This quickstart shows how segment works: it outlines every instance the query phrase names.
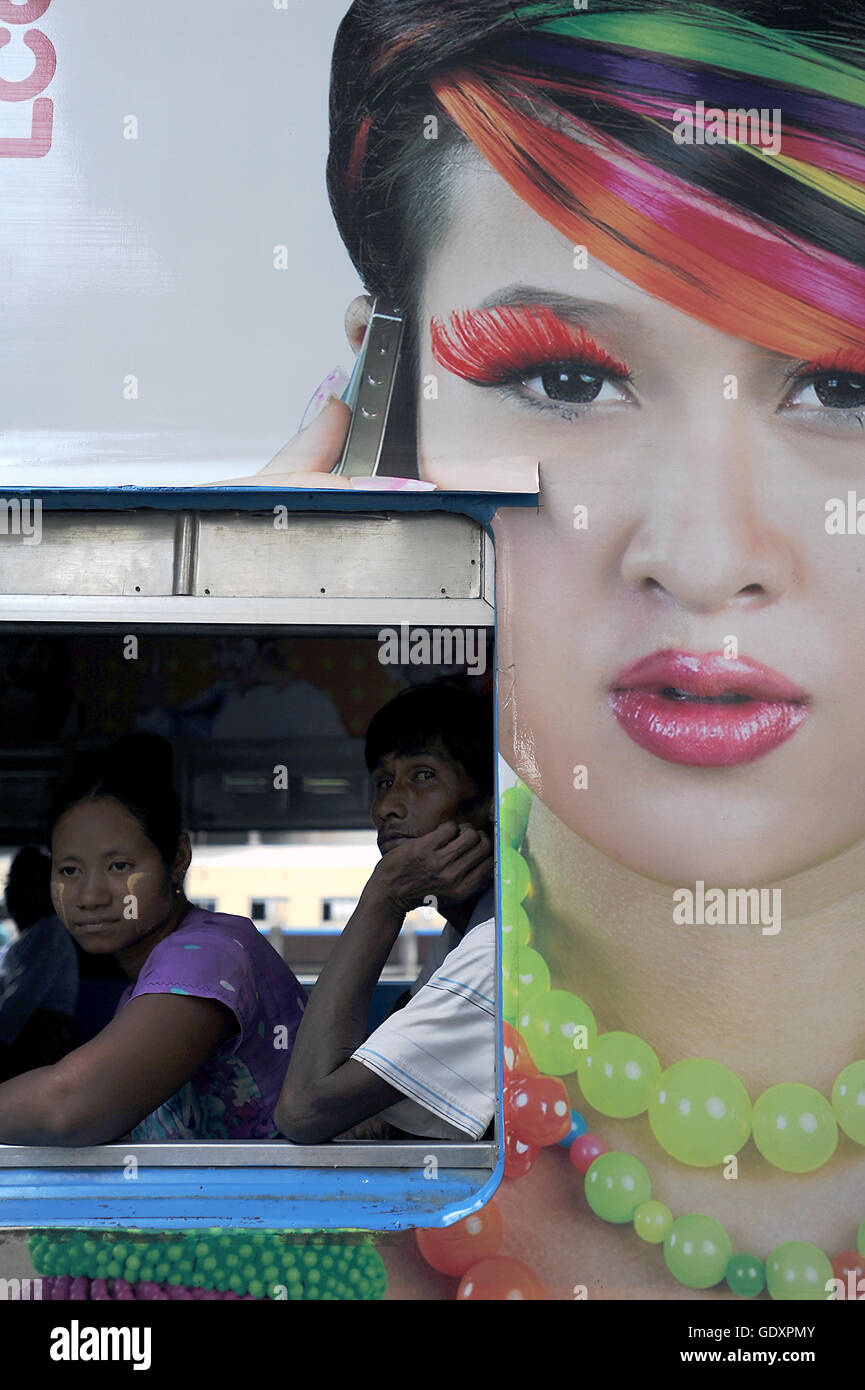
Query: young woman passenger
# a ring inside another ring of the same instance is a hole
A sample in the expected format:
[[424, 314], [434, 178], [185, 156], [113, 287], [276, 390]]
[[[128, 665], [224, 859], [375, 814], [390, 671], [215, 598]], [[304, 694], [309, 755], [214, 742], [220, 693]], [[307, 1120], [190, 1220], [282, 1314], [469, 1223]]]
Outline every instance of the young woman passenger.
[[[531, 875], [530, 941], [549, 966], [552, 986], [587, 1001], [602, 1031], [637, 1034], [666, 1066], [691, 1057], [724, 1063], [755, 1099], [776, 1082], [802, 1082], [829, 1098], [836, 1075], [865, 1052], [861, 981], [865, 972], [865, 644], [861, 536], [827, 534], [826, 503], [865, 485], [865, 23], [824, 4], [728, 3], [715, 6], [608, 0], [577, 13], [571, 4], [426, 3], [421, 0], [356, 0], [341, 28], [334, 57], [329, 187], [340, 230], [368, 290], [393, 295], [408, 313], [420, 475], [444, 487], [495, 486], [493, 459], [528, 454], [540, 461], [540, 507], [496, 516], [501, 752], [535, 795], [522, 852]], [[811, 1242], [831, 1257], [855, 1247], [865, 1188], [863, 1148], [842, 1133], [833, 1159], [811, 1173], [781, 1172], [746, 1143], [735, 1180], [673, 1160], [654, 1139], [645, 1115], [622, 1121], [593, 1112], [570, 1074], [569, 1101], [611, 1148], [640, 1158], [672, 1214], [703, 1212], [723, 1223], [735, 1250], [766, 1256], [787, 1241]], [[507, 1253], [530, 1262], [554, 1298], [586, 1285], [592, 1297], [733, 1298], [725, 1283], [702, 1291], [674, 1283], [661, 1257], [624, 1225], [601, 1223], [581, 1200], [582, 1180], [554, 1148], [522, 1180], [501, 1187]], [[782, 927], [677, 925], [672, 893], [701, 881], [712, 888], [779, 888]], [[257, 481], [296, 483], [334, 466], [348, 412], [334, 401]], [[697, 107], [778, 111], [782, 149], [674, 137]], [[408, 1253], [390, 1256], [392, 1291], [452, 1290]], [[357, 343], [363, 307], [353, 305], [348, 326]]]
[[59, 792], [51, 813], [49, 835], [53, 859], [52, 895], [57, 914], [75, 940], [89, 953], [113, 955], [131, 980], [108, 1027], [54, 1066], [40, 1068], [0, 1086], [0, 1143], [81, 1146], [116, 1140], [261, 1139], [278, 1137], [272, 1115], [306, 996], [292, 973], [248, 919], [196, 908], [185, 897], [183, 882], [190, 860], [190, 839], [181, 827], [180, 805], [171, 783], [171, 747], [157, 736], [139, 735], [124, 739], [104, 753], [86, 757]]

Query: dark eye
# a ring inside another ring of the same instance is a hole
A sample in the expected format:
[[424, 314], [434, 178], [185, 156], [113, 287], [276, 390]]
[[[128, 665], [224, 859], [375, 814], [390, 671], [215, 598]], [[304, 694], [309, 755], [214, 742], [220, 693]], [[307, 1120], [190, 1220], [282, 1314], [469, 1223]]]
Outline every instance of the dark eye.
[[543, 390], [550, 399], [574, 403], [590, 403], [598, 397], [604, 385], [604, 377], [588, 372], [573, 364], [560, 364], [546, 369], [539, 377]]
[[856, 377], [849, 375], [832, 374], [834, 375], [816, 378], [813, 383], [815, 393], [822, 404], [826, 407], [840, 409], [862, 407], [865, 403], [865, 377]]
[[611, 372], [602, 371], [590, 364], [573, 361], [545, 364], [534, 370], [532, 375], [525, 373], [521, 375], [520, 385], [544, 399], [570, 404], [591, 404], [601, 399], [605, 402], [616, 401], [625, 401], [629, 399], [622, 379]]

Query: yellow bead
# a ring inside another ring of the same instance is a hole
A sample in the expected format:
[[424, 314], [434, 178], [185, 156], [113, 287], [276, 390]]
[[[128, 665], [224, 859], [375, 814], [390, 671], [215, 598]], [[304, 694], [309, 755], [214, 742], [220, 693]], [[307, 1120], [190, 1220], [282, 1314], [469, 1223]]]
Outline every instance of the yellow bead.
[[767, 1089], [758, 1097], [753, 1110], [753, 1131], [754, 1141], [761, 1154], [776, 1167], [786, 1172], [799, 1173], [814, 1171], [830, 1159], [838, 1144], [838, 1127], [829, 1102], [815, 1089], [801, 1083], [781, 1083]]
[[594, 1016], [584, 1001], [569, 992], [561, 990], [549, 990], [532, 998], [520, 1016], [519, 1029], [533, 1060], [540, 1071], [548, 1075], [563, 1076], [576, 1072], [582, 1043], [589, 1047], [596, 1037], [597, 1029]]
[[708, 1167], [722, 1164], [728, 1156], [737, 1154], [747, 1140], [751, 1126], [751, 1104], [745, 1088], [733, 1072], [719, 1063], [706, 1059], [687, 1059], [674, 1064], [663, 1072], [650, 1102], [648, 1111], [651, 1128], [660, 1146], [678, 1161], [697, 1167]]
[[641, 1114], [647, 1109], [653, 1090], [661, 1074], [660, 1064], [654, 1051], [636, 1035], [625, 1032], [609, 1032], [600, 1035], [588, 1050], [578, 1054], [578, 1071], [581, 1090], [587, 1103], [604, 1116], [619, 1118], [629, 1118]]
[[858, 1060], [845, 1067], [835, 1080], [832, 1093], [832, 1108], [839, 1126], [848, 1137], [860, 1145], [865, 1145], [865, 1060]]

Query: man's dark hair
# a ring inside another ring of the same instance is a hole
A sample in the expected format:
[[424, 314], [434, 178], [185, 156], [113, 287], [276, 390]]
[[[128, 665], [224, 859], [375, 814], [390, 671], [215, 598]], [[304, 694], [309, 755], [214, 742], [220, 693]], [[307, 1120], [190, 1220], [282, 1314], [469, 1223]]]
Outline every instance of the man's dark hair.
[[463, 683], [452, 679], [443, 679], [406, 689], [376, 713], [366, 731], [365, 760], [370, 773], [388, 755], [403, 757], [418, 752], [439, 740], [450, 758], [461, 766], [481, 796], [491, 796], [494, 789], [494, 721], [492, 695], [476, 693]]
[[28, 846], [20, 849], [11, 863], [5, 888], [6, 911], [22, 931], [43, 917], [52, 915], [54, 911], [50, 890], [51, 872], [51, 858], [38, 847]]

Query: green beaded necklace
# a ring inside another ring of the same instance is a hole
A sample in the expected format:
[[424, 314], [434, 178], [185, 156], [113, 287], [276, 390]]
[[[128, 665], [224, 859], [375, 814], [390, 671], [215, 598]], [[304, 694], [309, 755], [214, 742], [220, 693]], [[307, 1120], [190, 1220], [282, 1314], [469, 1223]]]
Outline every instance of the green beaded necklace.
[[[822, 1166], [836, 1150], [839, 1126], [854, 1142], [865, 1145], [865, 1060], [845, 1066], [833, 1085], [831, 1105], [814, 1087], [785, 1082], [765, 1090], [753, 1106], [738, 1076], [721, 1064], [704, 1058], [679, 1061], [663, 1071], [655, 1052], [638, 1036], [623, 1032], [598, 1033], [595, 1017], [584, 1000], [568, 991], [550, 989], [550, 972], [541, 954], [528, 944], [532, 926], [523, 903], [531, 899], [531, 872], [521, 852], [531, 810], [531, 791], [519, 782], [502, 794], [500, 808], [500, 868], [502, 888], [503, 1016], [517, 1029], [535, 1065], [549, 1076], [562, 1077], [576, 1072], [585, 1099], [596, 1111], [612, 1118], [629, 1118], [648, 1112], [650, 1127], [661, 1147], [678, 1161], [697, 1167], [715, 1166], [737, 1154], [752, 1134], [758, 1150], [775, 1166], [787, 1172], [810, 1172]], [[675, 1219], [667, 1206], [651, 1199], [651, 1181], [645, 1166], [629, 1153], [601, 1152], [585, 1172], [585, 1195], [593, 1212], [616, 1225], [632, 1221], [637, 1234], [650, 1244], [664, 1243], [664, 1258], [673, 1276], [690, 1288], [709, 1288], [725, 1279], [732, 1292], [753, 1297], [767, 1281], [772, 1298], [825, 1299], [833, 1276], [856, 1260], [856, 1251], [841, 1252], [833, 1265], [819, 1247], [804, 1241], [789, 1241], [772, 1252], [765, 1265], [751, 1254], [734, 1254], [727, 1231], [712, 1217], [694, 1213]], [[857, 1234], [858, 1255], [865, 1256], [865, 1219]]]

